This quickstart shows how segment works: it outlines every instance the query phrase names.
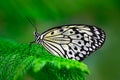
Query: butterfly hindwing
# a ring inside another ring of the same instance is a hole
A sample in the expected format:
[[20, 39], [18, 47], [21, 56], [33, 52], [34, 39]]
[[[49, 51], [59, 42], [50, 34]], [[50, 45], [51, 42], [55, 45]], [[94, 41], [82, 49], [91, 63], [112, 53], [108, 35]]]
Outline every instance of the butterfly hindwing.
[[43, 38], [43, 40], [42, 38], [43, 42], [42, 45], [52, 54], [56, 55], [57, 56], [61, 56], [66, 58], [80, 61], [84, 59], [85, 57], [89, 55], [93, 52], [95, 51], [102, 46], [105, 40], [105, 35], [104, 31], [103, 31], [100, 29], [94, 26], [78, 24], [74, 25], [67, 25], [61, 26], [51, 29], [47, 31], [42, 34]]

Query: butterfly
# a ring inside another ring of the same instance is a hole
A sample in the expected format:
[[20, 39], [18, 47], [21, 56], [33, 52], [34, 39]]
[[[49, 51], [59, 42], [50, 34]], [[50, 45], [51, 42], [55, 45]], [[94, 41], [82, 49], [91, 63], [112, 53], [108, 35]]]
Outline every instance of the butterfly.
[[74, 60], [81, 61], [91, 54], [92, 53], [98, 49], [102, 46], [105, 40], [105, 36], [106, 36], [104, 31], [102, 29], [98, 28], [95, 26], [88, 25], [84, 24], [71, 24], [69, 25], [64, 25], [52, 28], [46, 31], [41, 34], [37, 31], [37, 28], [36, 31], [34, 33], [35, 40], [32, 42], [36, 42], [35, 43], [43, 45], [45, 49], [46, 49], [52, 54], [56, 56], [64, 57], [65, 58]]

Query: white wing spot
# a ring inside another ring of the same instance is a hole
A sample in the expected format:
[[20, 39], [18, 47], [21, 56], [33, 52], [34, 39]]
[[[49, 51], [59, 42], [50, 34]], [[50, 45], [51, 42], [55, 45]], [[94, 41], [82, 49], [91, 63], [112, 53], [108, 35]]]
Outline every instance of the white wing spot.
[[99, 44], [100, 45], [101, 45], [100, 41]]
[[79, 60], [80, 60], [80, 57], [77, 56], [76, 59]]
[[84, 50], [88, 51], [88, 48], [85, 46], [84, 45]]
[[101, 34], [97, 31], [95, 31], [96, 34]]
[[86, 52], [85, 51], [81, 51], [82, 54], [86, 55]]
[[80, 52], [79, 55], [80, 57], [84, 57]]
[[93, 49], [97, 48], [93, 45], [93, 47], [92, 45]]
[[96, 44], [94, 45], [98, 47], [98, 44]]
[[88, 38], [84, 38], [84, 40], [89, 41], [89, 39]]
[[89, 48], [90, 51], [92, 51], [92, 48]]

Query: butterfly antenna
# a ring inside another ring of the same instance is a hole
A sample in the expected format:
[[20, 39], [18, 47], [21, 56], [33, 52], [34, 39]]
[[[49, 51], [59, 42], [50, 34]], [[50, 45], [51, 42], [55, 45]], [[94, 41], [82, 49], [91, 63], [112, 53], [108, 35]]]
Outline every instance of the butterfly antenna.
[[[34, 22], [33, 19], [32, 19], [28, 17], [25, 18], [31, 23], [35, 30], [36, 33], [37, 31], [37, 27]], [[35, 43], [35, 39], [34, 41], [31, 41], [29, 45], [31, 49], [32, 44]], [[30, 51], [30, 50], [29, 49], [29, 51]]]
[[37, 25], [36, 27], [35, 23], [33, 23], [32, 19], [31, 19], [27, 17], [26, 18], [32, 25], [35, 29], [35, 32], [37, 32]]

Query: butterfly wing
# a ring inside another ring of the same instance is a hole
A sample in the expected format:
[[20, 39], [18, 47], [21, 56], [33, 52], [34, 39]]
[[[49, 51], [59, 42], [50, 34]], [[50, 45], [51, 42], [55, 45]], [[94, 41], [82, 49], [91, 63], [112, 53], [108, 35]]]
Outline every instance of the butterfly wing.
[[91, 54], [91, 53], [95, 51], [102, 46], [105, 40], [105, 35], [104, 31], [94, 26], [78, 24], [75, 25], [73, 24], [71, 25], [66, 25], [57, 27], [49, 30], [43, 33], [41, 36], [43, 36], [43, 40], [42, 45], [52, 54], [70, 59], [81, 61], [82, 60], [87, 56]]

